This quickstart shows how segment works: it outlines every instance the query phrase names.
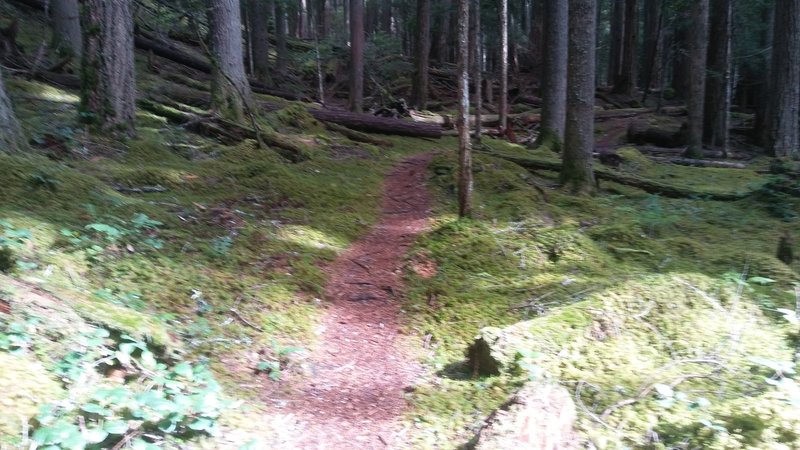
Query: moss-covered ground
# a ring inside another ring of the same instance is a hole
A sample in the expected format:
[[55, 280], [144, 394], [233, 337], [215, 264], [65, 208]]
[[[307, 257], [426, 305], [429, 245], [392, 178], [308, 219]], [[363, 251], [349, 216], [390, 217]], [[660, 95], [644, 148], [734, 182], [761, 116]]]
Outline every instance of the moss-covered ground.
[[[9, 264], [4, 268], [13, 279], [63, 298], [86, 323], [145, 339], [155, 347], [189, 361], [208, 361], [222, 383], [243, 397], [242, 389], [258, 389], [259, 383], [274, 383], [256, 367], [288, 348], [308, 348], [314, 344], [313, 328], [326, 307], [320, 298], [326, 277], [323, 267], [377, 220], [384, 173], [403, 157], [436, 145], [426, 141], [391, 139], [395, 146], [383, 150], [329, 133], [297, 107], [263, 116], [261, 127], [270, 127], [307, 147], [311, 159], [295, 165], [268, 148], [259, 149], [253, 140], [229, 147], [169, 125], [161, 117], [140, 113], [136, 139], [115, 140], [93, 137], [76, 123], [76, 94], [37, 82], [11, 78], [8, 83], [19, 117], [36, 148], [29, 155], [11, 156], [0, 152], [0, 236]], [[0, 315], [7, 325], [26, 319], [23, 294], [8, 294], [4, 301], [11, 305], [12, 315]], [[46, 358], [41, 362], [46, 371], [53, 371], [59, 359]], [[248, 407], [257, 412], [263, 405], [256, 400]], [[18, 428], [3, 438], [14, 442]]]
[[[602, 183], [603, 192], [593, 197], [575, 197], [554, 189], [558, 174], [542, 171], [534, 173], [484, 152], [475, 157], [475, 217], [468, 221], [455, 218], [455, 156], [442, 154], [432, 165], [432, 189], [439, 201], [434, 230], [418, 243], [416, 253], [435, 262], [439, 273], [429, 280], [411, 275], [407, 310], [413, 330], [426, 338], [433, 375], [418, 387], [414, 396], [417, 445], [423, 448], [453, 448], [442, 442], [468, 441], [488, 411], [502, 403], [511, 391], [530, 376], [553, 379], [577, 394], [582, 436], [599, 448], [670, 448], [685, 442], [700, 448], [796, 448], [799, 428], [796, 389], [775, 388], [764, 379], [778, 378], [774, 365], [794, 364], [793, 340], [797, 330], [778, 309], [795, 310], [798, 265], [788, 266], [775, 257], [779, 237], [797, 224], [779, 211], [799, 211], [797, 201], [784, 199], [779, 209], [757, 197], [736, 202], [664, 198], [621, 185]], [[705, 169], [655, 164], [632, 149], [619, 151], [624, 159], [620, 170], [643, 177], [691, 187], [699, 191], [736, 192], [758, 188], [765, 178], [754, 170]], [[515, 336], [508, 346], [515, 369], [500, 376], [480, 377], [464, 364], [465, 348], [483, 327], [511, 327], [497, 333]], [[509, 144], [489, 140], [487, 149], [492, 153], [555, 160], [548, 150], [531, 151]], [[654, 387], [678, 382], [673, 391], [660, 393]], [[637, 401], [617, 407], [612, 405], [632, 399]], [[753, 169], [767, 164], [755, 161]], [[608, 417], [599, 417], [611, 406]]]
[[[665, 198], [606, 181], [595, 197], [574, 197], [556, 189], [557, 174], [545, 170], [532, 173], [495, 155], [512, 155], [556, 161], [557, 155], [488, 139], [475, 156], [475, 218], [461, 221], [455, 217], [455, 140], [390, 139], [391, 149], [356, 143], [328, 131], [295, 105], [263, 116], [259, 124], [303, 145], [311, 159], [295, 165], [249, 140], [230, 147], [171, 125], [161, 116], [139, 110], [137, 138], [121, 140], [91, 136], [77, 122], [77, 92], [9, 76], [6, 81], [18, 115], [35, 148], [29, 155], [0, 157], [0, 297], [0, 446], [18, 444], [44, 404], [79, 405], [93, 394], [68, 380], [76, 349], [84, 366], [103, 358], [84, 341], [98, 329], [110, 330], [101, 347], [115, 349], [127, 342], [144, 343], [173, 378], [181, 361], [210, 367], [229, 399], [245, 399], [238, 408], [226, 410], [219, 420], [224, 436], [191, 436], [193, 448], [235, 448], [259, 438], [255, 448], [269, 448], [270, 437], [282, 429], [262, 397], [291, 369], [294, 349], [315, 346], [314, 328], [324, 311], [325, 266], [377, 219], [383, 176], [393, 164], [412, 153], [441, 150], [431, 166], [429, 187], [436, 200], [432, 230], [418, 241], [408, 260], [437, 268], [435, 277], [422, 278], [408, 271], [404, 311], [410, 342], [420, 342], [428, 372], [413, 388], [408, 419], [410, 448], [452, 449], [467, 443], [488, 413], [530, 376], [562, 383], [576, 395], [581, 436], [598, 448], [655, 448], [778, 449], [799, 448], [800, 424], [797, 389], [791, 381], [799, 338], [793, 318], [800, 266], [784, 264], [775, 257], [779, 237], [797, 229], [798, 200], [769, 190], [736, 202]], [[747, 170], [690, 168], [656, 163], [627, 148], [619, 171], [708, 193], [759, 190], [767, 181], [768, 160], [755, 160]], [[464, 364], [465, 348], [483, 330], [505, 336], [511, 364], [501, 375], [480, 377]], [[31, 50], [40, 44], [45, 23], [2, 2], [0, 18], [21, 17], [20, 43]], [[143, 58], [138, 83], [141, 92], [168, 92], [181, 87], [147, 72]], [[90, 384], [120, 383], [113, 372], [91, 370]], [[262, 95], [259, 100], [288, 104]]]

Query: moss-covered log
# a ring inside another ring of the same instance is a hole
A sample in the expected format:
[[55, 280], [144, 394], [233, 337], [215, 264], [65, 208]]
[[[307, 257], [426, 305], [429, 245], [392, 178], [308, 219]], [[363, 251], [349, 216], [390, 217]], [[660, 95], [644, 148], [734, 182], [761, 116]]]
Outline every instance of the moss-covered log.
[[[681, 186], [671, 185], [651, 180], [601, 167], [595, 167], [595, 177], [599, 180], [604, 180], [638, 188], [646, 192], [673, 198], [683, 198], [700, 197], [720, 201], [734, 201], [746, 198], [754, 193], [750, 191], [725, 193], [700, 191]], [[517, 157], [492, 153], [492, 155], [508, 160], [530, 170], [548, 170], [557, 172], [561, 170], [561, 163], [557, 161], [542, 160], [522, 157]]]
[[371, 135], [357, 131], [335, 123], [329, 122], [325, 122], [325, 127], [331, 131], [340, 133], [352, 141], [366, 143], [376, 145], [382, 147], [392, 147], [394, 143], [380, 139]]

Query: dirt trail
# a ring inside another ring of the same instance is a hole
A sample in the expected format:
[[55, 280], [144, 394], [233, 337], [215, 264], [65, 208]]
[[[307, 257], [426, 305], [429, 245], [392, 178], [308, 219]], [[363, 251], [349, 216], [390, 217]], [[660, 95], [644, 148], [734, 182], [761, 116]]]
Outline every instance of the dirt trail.
[[310, 449], [386, 449], [401, 445], [404, 436], [398, 422], [406, 406], [404, 391], [421, 371], [413, 356], [401, 347], [403, 342], [399, 325], [399, 295], [402, 289], [402, 266], [404, 255], [418, 234], [427, 229], [430, 200], [425, 187], [427, 166], [433, 155], [428, 153], [411, 157], [398, 164], [385, 180], [381, 220], [368, 234], [356, 242], [329, 267], [330, 280], [326, 288], [326, 300], [330, 302], [318, 348], [311, 356], [312, 372], [305, 384], [298, 387], [288, 399], [286, 410], [297, 418], [297, 436], [285, 448]]

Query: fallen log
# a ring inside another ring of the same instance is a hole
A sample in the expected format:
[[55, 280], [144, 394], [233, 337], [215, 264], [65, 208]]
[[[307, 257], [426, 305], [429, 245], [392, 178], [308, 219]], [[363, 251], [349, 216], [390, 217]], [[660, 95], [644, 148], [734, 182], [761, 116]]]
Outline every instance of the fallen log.
[[671, 148], [680, 147], [685, 145], [685, 136], [681, 129], [656, 127], [643, 120], [638, 120], [632, 122], [629, 126], [627, 134], [629, 142], [634, 144], [641, 145], [649, 143], [662, 147], [667, 147]]
[[261, 140], [266, 144], [274, 148], [282, 156], [293, 163], [301, 162], [309, 159], [306, 149], [301, 145], [273, 131], [261, 130], [257, 133], [254, 129], [216, 116], [193, 114], [153, 101], [145, 99], [141, 99], [136, 102], [141, 108], [165, 118], [172, 123], [185, 126], [186, 128], [204, 135], [217, 138], [225, 145], [235, 145], [245, 139]]
[[[209, 61], [205, 58], [193, 55], [176, 46], [155, 37], [140, 29], [137, 29], [134, 38], [134, 42], [136, 47], [144, 50], [151, 51], [156, 55], [199, 71], [206, 73], [212, 73], [212, 67]], [[271, 88], [258, 81], [253, 79], [249, 79], [252, 91], [256, 93], [297, 101], [304, 101], [309, 98], [302, 94]]]
[[[597, 180], [604, 180], [637, 188], [649, 193], [672, 198], [686, 198], [699, 197], [719, 201], [734, 201], [746, 198], [753, 194], [753, 191], [737, 192], [705, 192], [691, 189], [686, 187], [667, 184], [616, 171], [598, 165], [595, 169], [595, 176]], [[552, 161], [529, 158], [517, 157], [488, 152], [490, 155], [511, 161], [529, 170], [548, 170], [557, 172], [561, 170], [561, 163], [557, 161]]]
[[[708, 149], [703, 150], [703, 159], [723, 159], [744, 160], [751, 159], [752, 155], [746, 153], [729, 151], [727, 153], [720, 150]], [[679, 156], [686, 152], [684, 147], [671, 148], [654, 146], [635, 146], [642, 154], [659, 156], [668, 155]]]
[[392, 147], [394, 143], [384, 140], [383, 140], [365, 133], [360, 132], [332, 122], [324, 122], [326, 128], [332, 131], [340, 133], [352, 141], [366, 143], [376, 145], [382, 147]]
[[701, 159], [695, 159], [680, 157], [662, 157], [650, 156], [649, 158], [654, 161], [664, 163], [696, 167], [728, 168], [729, 169], [746, 169], [747, 167], [745, 164], [741, 163], [726, 161], [717, 161]]
[[334, 123], [355, 130], [365, 132], [414, 137], [439, 139], [442, 135], [442, 130], [439, 125], [406, 121], [392, 118], [379, 117], [370, 115], [337, 110], [309, 109], [309, 113], [316, 119], [320, 121]]

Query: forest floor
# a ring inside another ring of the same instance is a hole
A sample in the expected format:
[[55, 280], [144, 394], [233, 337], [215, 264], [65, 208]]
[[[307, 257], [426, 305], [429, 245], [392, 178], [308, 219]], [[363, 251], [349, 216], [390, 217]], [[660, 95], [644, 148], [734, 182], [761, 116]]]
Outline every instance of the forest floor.
[[[427, 230], [430, 202], [426, 188], [427, 166], [434, 154], [426, 153], [403, 160], [386, 178], [380, 220], [370, 232], [350, 246], [328, 269], [329, 280], [324, 294], [330, 305], [319, 327], [320, 342], [310, 358], [311, 377], [302, 380], [285, 400], [287, 405], [283, 412], [297, 416], [299, 432], [291, 433], [296, 442], [288, 443], [292, 448], [313, 449], [344, 448], [355, 443], [366, 449], [381, 449], [403, 440], [400, 419], [406, 407], [404, 395], [421, 370], [411, 350], [403, 348], [399, 296], [403, 289], [402, 274], [405, 253], [419, 234]], [[417, 266], [418, 274], [433, 274], [432, 267]]]

